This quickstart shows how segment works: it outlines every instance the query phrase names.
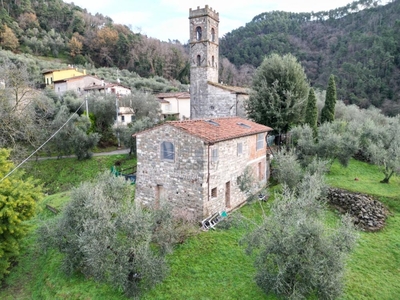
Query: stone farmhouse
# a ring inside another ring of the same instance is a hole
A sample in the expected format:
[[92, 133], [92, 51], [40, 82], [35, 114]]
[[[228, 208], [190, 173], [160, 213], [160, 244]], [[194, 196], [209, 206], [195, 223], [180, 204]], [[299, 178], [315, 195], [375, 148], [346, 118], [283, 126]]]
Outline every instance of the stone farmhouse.
[[[266, 140], [268, 132], [273, 129], [246, 119], [243, 102], [248, 98], [248, 92], [245, 88], [228, 86], [218, 83], [218, 40], [219, 14], [206, 4], [205, 8], [189, 9], [190, 33], [190, 120], [168, 122], [148, 130], [135, 134], [137, 145], [137, 159], [136, 200], [142, 204], [157, 207], [163, 200], [172, 205], [177, 213], [187, 218], [199, 220], [224, 211], [228, 212], [243, 204], [248, 196], [238, 187], [242, 177], [248, 170], [252, 175], [255, 186], [261, 187], [267, 183], [269, 171]], [[163, 94], [158, 96], [166, 116], [168, 111], [182, 119], [183, 112], [171, 103], [174, 96], [177, 100], [179, 96]]]
[[199, 220], [212, 214], [223, 211], [229, 211], [245, 203], [247, 196], [239, 187], [240, 180], [247, 166], [251, 170], [255, 184], [265, 185], [268, 178], [269, 170], [266, 153], [266, 136], [272, 128], [238, 117], [221, 118], [180, 121], [173, 121], [136, 134], [137, 148], [137, 162], [136, 200], [145, 205], [156, 206], [163, 200], [172, 205], [177, 213], [191, 219]]

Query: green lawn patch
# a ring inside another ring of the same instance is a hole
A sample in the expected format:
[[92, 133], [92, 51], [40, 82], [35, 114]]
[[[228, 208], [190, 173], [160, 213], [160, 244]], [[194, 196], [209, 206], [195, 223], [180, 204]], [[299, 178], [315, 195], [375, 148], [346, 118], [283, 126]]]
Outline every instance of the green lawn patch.
[[[254, 201], [229, 216], [240, 213], [245, 221], [241, 226], [235, 226], [228, 229], [219, 228], [198, 234], [177, 247], [168, 258], [170, 265], [170, 272], [165, 281], [143, 295], [144, 299], [276, 299], [275, 296], [266, 296], [253, 280], [255, 274], [254, 257], [245, 255], [245, 247], [240, 241], [249, 228], [260, 222], [264, 213], [269, 214], [268, 204], [274, 199], [272, 191], [268, 203]], [[326, 179], [330, 185], [356, 192], [371, 194], [388, 206], [391, 212], [384, 229], [374, 233], [361, 232], [358, 244], [348, 260], [345, 281], [345, 292], [341, 299], [397, 299], [400, 294], [400, 177], [392, 177], [390, 184], [383, 184], [379, 182], [383, 177], [378, 167], [365, 163], [353, 160], [346, 169], [335, 163]], [[21, 257], [18, 264], [7, 278], [0, 292], [0, 299], [127, 299], [120, 292], [86, 278], [79, 274], [68, 277], [60, 270], [61, 256], [55, 251], [43, 252], [36, 243], [36, 235], [33, 228], [32, 232], [24, 241]], [[55, 167], [49, 162], [37, 162], [41, 167], [34, 170], [49, 177], [54, 170], [59, 168], [61, 174], [52, 177], [51, 186], [58, 183], [58, 178], [66, 180], [60, 187], [74, 186], [85, 180], [85, 176], [77, 173], [82, 172], [89, 178], [104, 170], [108, 170], [119, 157], [97, 157], [90, 161], [79, 162], [75, 159], [54, 161]], [[40, 205], [41, 210], [31, 223], [37, 226], [43, 221], [56, 217], [53, 213], [45, 208], [46, 203], [60, 210], [70, 198], [66, 191], [46, 197]], [[332, 211], [327, 214], [327, 224], [335, 224], [338, 214]], [[70, 176], [64, 169], [75, 169]], [[34, 176], [38, 179], [47, 177]]]
[[352, 254], [348, 263], [346, 278], [346, 289], [343, 299], [397, 299], [400, 294], [400, 205], [400, 178], [397, 176], [392, 177], [389, 184], [380, 183], [384, 176], [379, 167], [363, 162], [352, 160], [347, 168], [342, 167], [336, 163], [332, 166], [331, 171], [327, 178], [328, 183], [333, 186], [353, 191], [372, 195], [385, 204], [390, 209], [391, 215], [387, 218], [387, 223], [384, 229], [378, 232], [373, 233], [369, 232], [362, 232], [356, 248]]
[[136, 165], [136, 159], [124, 154], [122, 155], [100, 156], [93, 157], [88, 160], [78, 160], [75, 158], [67, 158], [29, 161], [23, 165], [27, 176], [31, 176], [38, 179], [42, 182], [46, 193], [51, 194], [67, 191], [77, 186], [82, 182], [94, 179], [99, 173], [110, 170], [117, 161], [122, 162], [121, 168], [127, 168]]

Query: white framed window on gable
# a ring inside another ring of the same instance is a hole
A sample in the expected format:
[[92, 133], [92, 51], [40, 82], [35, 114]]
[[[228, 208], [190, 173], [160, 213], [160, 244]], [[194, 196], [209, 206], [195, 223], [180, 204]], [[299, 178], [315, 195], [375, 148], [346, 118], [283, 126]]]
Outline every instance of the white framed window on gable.
[[237, 143], [237, 154], [238, 156], [242, 154], [243, 152], [243, 143], [241, 142], [239, 143]]
[[260, 133], [258, 134], [257, 135], [257, 139], [256, 150], [260, 150], [264, 148], [264, 133]]
[[218, 160], [218, 148], [213, 148], [211, 154], [211, 161], [213, 162], [217, 162]]
[[175, 157], [175, 151], [174, 144], [171, 142], [165, 141], [161, 143], [161, 159], [163, 160], [174, 161]]

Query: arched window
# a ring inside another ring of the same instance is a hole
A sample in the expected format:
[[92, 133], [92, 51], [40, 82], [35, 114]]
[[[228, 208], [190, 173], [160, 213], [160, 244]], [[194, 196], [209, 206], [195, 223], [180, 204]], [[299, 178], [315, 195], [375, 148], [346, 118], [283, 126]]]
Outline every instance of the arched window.
[[197, 66], [201, 66], [201, 56], [199, 55], [197, 55]]
[[197, 40], [201, 40], [202, 38], [202, 29], [199, 25], [196, 29], [196, 38]]
[[175, 157], [174, 144], [171, 142], [164, 141], [161, 145], [161, 159], [173, 161]]
[[215, 42], [215, 31], [213, 27], [211, 30], [211, 38], [212, 42]]
[[215, 60], [213, 55], [212, 57], [212, 66], [213, 68], [215, 64]]

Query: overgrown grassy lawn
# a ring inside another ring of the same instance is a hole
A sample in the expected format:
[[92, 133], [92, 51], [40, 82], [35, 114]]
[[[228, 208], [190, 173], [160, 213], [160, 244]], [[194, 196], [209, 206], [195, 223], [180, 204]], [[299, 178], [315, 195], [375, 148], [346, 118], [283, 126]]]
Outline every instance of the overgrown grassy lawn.
[[[382, 230], [375, 233], [362, 232], [357, 246], [355, 250], [351, 255], [348, 265], [346, 277], [346, 289], [343, 299], [399, 299], [400, 295], [400, 177], [392, 177], [389, 184], [383, 184], [379, 182], [384, 178], [383, 174], [377, 166], [372, 165], [358, 161], [352, 160], [348, 168], [344, 168], [337, 164], [333, 165], [330, 173], [327, 178], [328, 183], [333, 186], [343, 188], [351, 191], [365, 193], [373, 195], [383, 202], [390, 210], [391, 214], [387, 220], [387, 226]], [[358, 181], [354, 180], [358, 177]]]
[[[246, 219], [245, 225], [200, 233], [178, 246], [168, 258], [170, 265], [170, 273], [166, 280], [144, 295], [142, 299], [275, 299], [275, 297], [265, 295], [253, 280], [255, 274], [254, 263], [254, 256], [247, 256], [240, 241], [249, 227], [260, 221], [264, 212], [268, 213], [268, 203], [255, 202], [241, 208], [240, 212]], [[392, 178], [390, 184], [378, 183], [383, 177], [377, 167], [364, 163], [352, 160], [346, 170], [335, 163], [326, 179], [331, 185], [354, 191], [372, 194], [389, 206], [392, 214], [387, 221], [387, 225], [382, 231], [374, 233], [362, 232], [356, 248], [348, 261], [345, 286], [345, 293], [341, 299], [398, 299], [400, 294], [400, 181], [398, 177]], [[18, 265], [7, 279], [6, 284], [0, 292], [0, 299], [126, 299], [121, 293], [105, 285], [99, 284], [78, 274], [68, 277], [60, 269], [61, 255], [54, 251], [43, 253], [36, 243], [36, 236], [33, 231], [24, 241], [24, 248]], [[68, 191], [47, 197], [41, 204], [42, 210], [32, 222], [36, 227], [41, 221], [55, 217], [52, 213], [44, 208], [46, 203], [60, 209], [69, 199]], [[332, 224], [337, 220], [336, 213], [330, 212], [327, 223]], [[118, 158], [113, 157], [105, 158], [110, 167]], [[100, 162], [96, 162], [91, 168], [100, 169]], [[74, 180], [79, 181], [81, 177], [77, 175]]]
[[136, 159], [130, 158], [126, 155], [113, 155], [109, 156], [97, 156], [87, 160], [78, 160], [75, 158], [50, 159], [46, 160], [29, 161], [23, 165], [26, 175], [40, 180], [43, 184], [45, 192], [52, 194], [69, 190], [74, 187], [78, 186], [82, 182], [92, 180], [101, 172], [109, 171], [114, 164], [118, 161], [122, 162], [122, 168], [126, 168], [131, 167], [136, 164]]

